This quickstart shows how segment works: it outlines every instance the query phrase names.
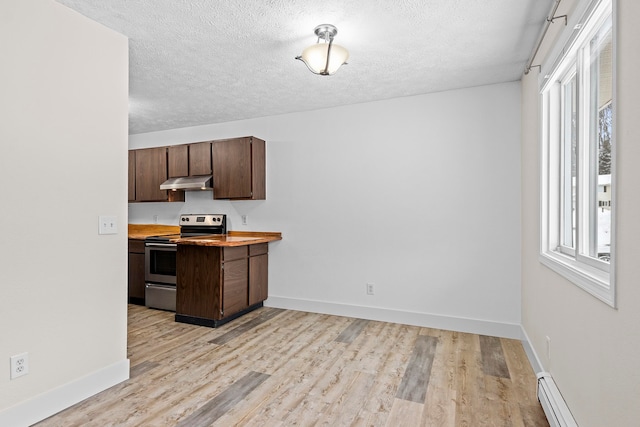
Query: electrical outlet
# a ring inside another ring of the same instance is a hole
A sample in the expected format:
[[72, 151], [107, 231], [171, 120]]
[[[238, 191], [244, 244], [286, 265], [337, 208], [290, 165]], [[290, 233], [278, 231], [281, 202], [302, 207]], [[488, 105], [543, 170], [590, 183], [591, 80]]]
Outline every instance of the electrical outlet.
[[243, 225], [247, 225], [248, 223], [248, 215], [243, 215], [241, 216], [242, 224]]
[[547, 359], [551, 360], [551, 338], [548, 336], [546, 336], [546, 345], [547, 355]]
[[372, 283], [367, 283], [366, 286], [366, 291], [367, 295], [374, 295], [374, 284]]
[[10, 374], [10, 379], [14, 379], [24, 375], [28, 374], [29, 370], [28, 361], [28, 353], [26, 352], [16, 355], [12, 356], [10, 359], [10, 365], [11, 369]]
[[99, 216], [99, 234], [117, 234], [117, 216]]

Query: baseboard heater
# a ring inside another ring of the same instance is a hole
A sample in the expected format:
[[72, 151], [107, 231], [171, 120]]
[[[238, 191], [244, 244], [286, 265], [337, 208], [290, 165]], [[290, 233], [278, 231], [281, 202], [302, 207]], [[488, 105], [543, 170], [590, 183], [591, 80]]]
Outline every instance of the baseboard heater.
[[545, 371], [537, 374], [538, 383], [537, 392], [537, 396], [551, 427], [578, 427], [578, 426], [551, 375]]

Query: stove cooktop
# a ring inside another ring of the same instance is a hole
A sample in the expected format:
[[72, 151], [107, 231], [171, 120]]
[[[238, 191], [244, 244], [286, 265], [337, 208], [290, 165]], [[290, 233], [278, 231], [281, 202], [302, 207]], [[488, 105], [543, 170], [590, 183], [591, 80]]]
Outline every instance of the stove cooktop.
[[179, 234], [173, 234], [169, 235], [165, 235], [151, 236], [146, 237], [145, 242], [146, 242], [169, 243], [170, 239], [180, 238], [182, 236]]
[[216, 235], [226, 234], [226, 214], [182, 214], [179, 219], [180, 229], [180, 234], [176, 234], [152, 236], [146, 237], [145, 242], [152, 243], [170, 243], [170, 240], [182, 237], [190, 237], [210, 235]]

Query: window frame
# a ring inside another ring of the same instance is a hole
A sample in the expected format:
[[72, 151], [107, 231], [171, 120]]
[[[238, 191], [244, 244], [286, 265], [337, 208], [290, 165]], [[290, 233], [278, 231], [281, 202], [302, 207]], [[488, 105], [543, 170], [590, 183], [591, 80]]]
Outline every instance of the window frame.
[[[616, 308], [615, 275], [615, 260], [616, 160], [616, 6], [614, 0], [584, 0], [577, 5], [574, 16], [549, 57], [554, 59], [541, 66], [540, 95], [540, 145], [541, 149], [540, 176], [541, 180], [540, 201], [540, 262], [597, 298], [611, 306]], [[596, 217], [587, 211], [594, 204], [598, 209], [598, 170], [593, 165], [593, 149], [589, 131], [593, 119], [588, 108], [590, 80], [584, 78], [590, 71], [583, 68], [589, 58], [583, 56], [591, 40], [602, 28], [611, 15], [612, 53], [612, 94], [611, 175], [611, 198], [610, 261], [606, 262], [585, 254], [597, 253], [593, 235], [597, 236]], [[574, 129], [577, 134], [577, 146], [586, 145], [584, 149], [576, 148], [575, 178], [570, 169], [570, 178], [566, 176], [567, 165], [571, 169], [571, 163], [567, 163], [567, 156], [573, 151], [561, 139], [567, 135], [567, 103], [566, 84], [575, 78], [577, 125]], [[569, 236], [564, 224], [571, 220], [572, 232], [571, 247], [567, 244]], [[577, 184], [565, 195], [567, 179], [575, 179]], [[575, 201], [566, 199], [575, 196]]]

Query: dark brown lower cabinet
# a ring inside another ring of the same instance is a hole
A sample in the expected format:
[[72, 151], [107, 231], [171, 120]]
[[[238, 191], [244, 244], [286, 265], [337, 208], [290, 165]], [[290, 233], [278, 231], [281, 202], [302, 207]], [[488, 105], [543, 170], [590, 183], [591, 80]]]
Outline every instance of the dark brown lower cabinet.
[[[175, 321], [213, 327], [221, 325], [261, 306], [267, 297], [267, 260], [268, 243], [263, 244], [229, 247], [178, 245], [177, 254], [177, 284]], [[261, 248], [252, 248], [257, 245]]]
[[248, 306], [249, 271], [247, 246], [241, 246], [232, 248], [222, 248], [223, 258], [221, 273], [222, 295], [222, 303], [221, 318], [227, 317], [235, 314], [247, 308]]
[[249, 306], [266, 300], [268, 296], [268, 243], [263, 243], [249, 246]]
[[128, 299], [130, 303], [144, 305], [145, 301], [145, 276], [144, 272], [145, 262], [145, 248], [144, 241], [132, 239], [129, 239], [128, 244]]

